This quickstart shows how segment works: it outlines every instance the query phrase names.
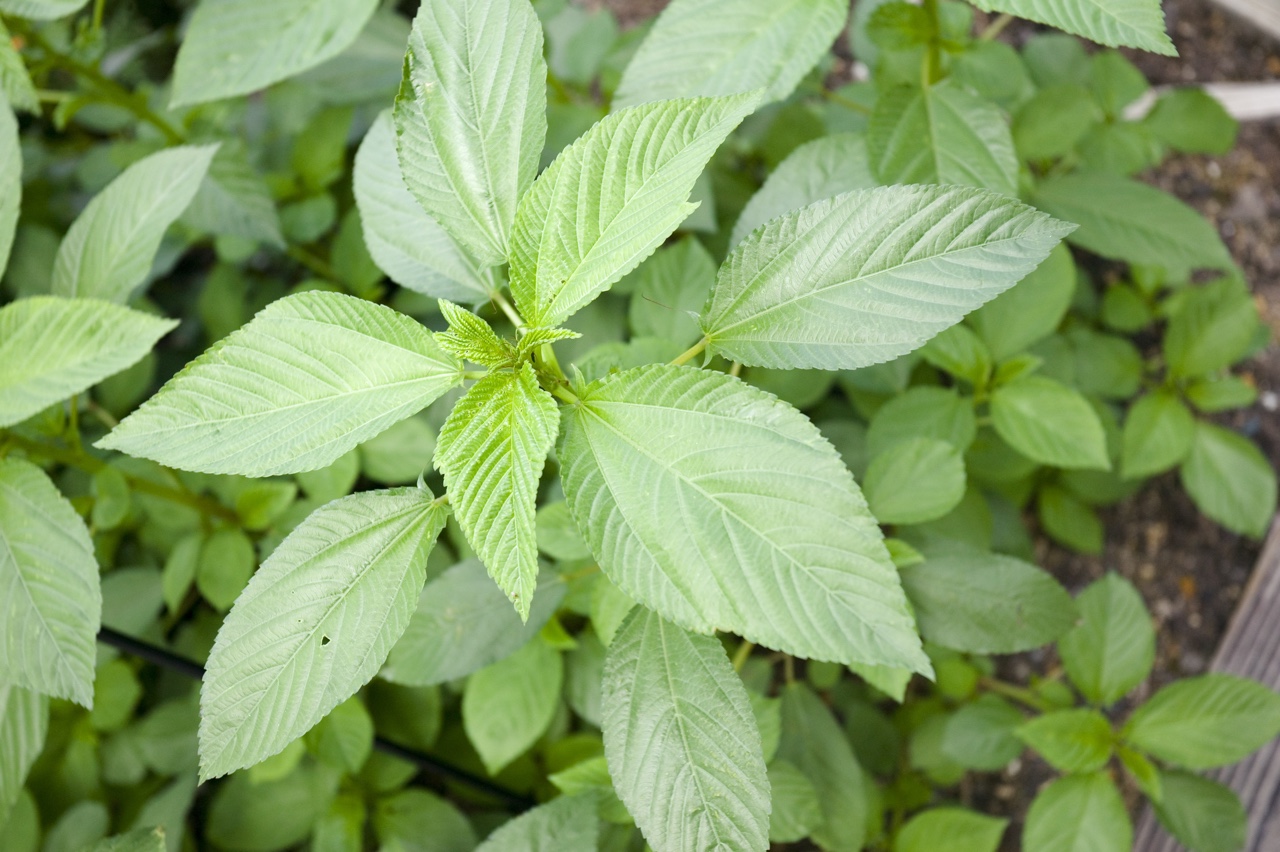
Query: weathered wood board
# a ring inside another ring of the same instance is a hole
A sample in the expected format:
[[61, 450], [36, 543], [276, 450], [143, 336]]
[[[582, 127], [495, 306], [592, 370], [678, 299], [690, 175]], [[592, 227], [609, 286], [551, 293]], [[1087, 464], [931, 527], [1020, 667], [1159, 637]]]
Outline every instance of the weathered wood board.
[[[1274, 689], [1280, 689], [1280, 521], [1273, 526], [1253, 574], [1211, 665], [1211, 669], [1257, 679]], [[1273, 740], [1269, 745], [1237, 764], [1213, 772], [1208, 775], [1234, 789], [1239, 795], [1250, 817], [1249, 839], [1245, 852], [1280, 852], [1280, 740]], [[1135, 852], [1185, 852], [1185, 848], [1166, 834], [1149, 808], [1140, 816], [1134, 848]]]

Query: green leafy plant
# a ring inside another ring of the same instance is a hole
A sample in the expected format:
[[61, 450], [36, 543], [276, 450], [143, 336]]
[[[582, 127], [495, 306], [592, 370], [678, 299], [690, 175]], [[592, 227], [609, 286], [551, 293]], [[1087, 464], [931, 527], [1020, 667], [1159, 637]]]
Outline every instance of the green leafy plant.
[[[1139, 703], [1132, 693], [1152, 675], [1156, 637], [1139, 592], [1114, 574], [1073, 596], [1033, 561], [1023, 510], [1056, 542], [1097, 553], [1104, 536], [1097, 511], [1175, 467], [1196, 505], [1230, 530], [1260, 536], [1275, 513], [1276, 479], [1258, 448], [1211, 417], [1253, 403], [1253, 387], [1229, 371], [1267, 342], [1241, 274], [1213, 229], [1182, 203], [1132, 178], [1171, 150], [1223, 152], [1236, 128], [1211, 97], [1177, 89], [1134, 118], [1148, 83], [1122, 55], [1042, 33], [1017, 50], [994, 39], [1014, 14], [1110, 45], [1173, 52], [1155, 0], [977, 2], [1001, 16], [975, 37], [973, 8], [944, 0], [857, 3], [849, 39], [871, 80], [827, 89], [828, 50], [849, 19], [844, 1], [676, 0], [646, 29], [621, 32], [609, 12], [528, 0], [429, 0], [410, 22], [371, 4], [197, 4], [167, 82], [149, 78], [137, 9], [68, 20], [79, 4], [0, 0], [7, 36], [0, 44], [0, 265], [12, 294], [0, 322], [0, 826], [15, 848], [180, 849], [198, 783], [215, 787], [197, 842], [227, 849], [360, 849], [373, 836], [385, 848], [757, 850], [808, 839], [824, 850], [996, 850], [1008, 822], [958, 806], [948, 791], [968, 772], [996, 772], [1029, 749], [1062, 776], [1038, 792], [1024, 822], [1023, 849], [1128, 849], [1133, 834], [1122, 787], [1142, 792], [1170, 831], [1196, 851], [1238, 848], [1246, 821], [1234, 793], [1195, 772], [1237, 761], [1280, 733], [1280, 698], [1262, 685], [1218, 673], [1173, 682]], [[992, 656], [1051, 646], [1062, 664], [1023, 685], [999, 679]], [[414, 757], [448, 783], [413, 786]], [[152, 675], [135, 654], [203, 680]]]

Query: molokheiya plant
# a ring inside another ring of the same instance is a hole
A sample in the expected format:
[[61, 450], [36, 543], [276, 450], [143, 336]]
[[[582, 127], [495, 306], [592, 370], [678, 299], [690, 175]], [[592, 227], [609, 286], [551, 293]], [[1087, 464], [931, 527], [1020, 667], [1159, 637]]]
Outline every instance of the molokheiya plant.
[[[126, 659], [94, 657], [100, 619], [208, 659], [198, 710], [200, 778], [229, 774], [209, 808], [207, 840], [226, 849], [359, 848], [368, 822], [384, 844], [474, 849], [476, 831], [461, 813], [370, 753], [374, 728], [460, 758], [550, 801], [492, 831], [483, 849], [699, 849], [756, 850], [808, 838], [825, 850], [995, 850], [1008, 823], [934, 798], [969, 771], [998, 771], [1029, 747], [1060, 772], [1027, 813], [1023, 849], [1128, 849], [1133, 834], [1118, 784], [1142, 791], [1169, 830], [1195, 851], [1238, 848], [1245, 818], [1234, 793], [1193, 772], [1236, 761], [1280, 732], [1280, 698], [1259, 684], [1220, 674], [1177, 681], [1130, 710], [1154, 660], [1154, 630], [1136, 589], [1110, 575], [1073, 598], [1034, 564], [1016, 511], [1033, 505], [1047, 534], [1083, 551], [1101, 548], [1097, 507], [1174, 467], [1205, 514], [1238, 531], [1260, 535], [1275, 510], [1275, 477], [1248, 439], [1196, 416], [1251, 404], [1253, 388], [1227, 371], [1259, 346], [1257, 313], [1216, 232], [1177, 200], [1129, 178], [1173, 150], [1224, 151], [1235, 127], [1206, 95], [1175, 90], [1143, 118], [1125, 114], [1148, 85], [1114, 50], [1090, 55], [1070, 36], [1036, 36], [1019, 52], [992, 39], [1007, 17], [974, 39], [972, 8], [948, 1], [856, 3], [850, 39], [873, 79], [826, 92], [814, 70], [849, 18], [845, 1], [675, 0], [637, 44], [607, 16], [552, 1], [428, 0], [411, 26], [370, 3], [331, 3], [296, 16], [288, 2], [197, 4], [176, 59], [168, 112], [82, 61], [101, 45], [101, 6], [78, 35], [33, 22], [76, 12], [75, 0], [0, 0], [17, 40], [0, 39], [0, 82], [15, 109], [39, 109], [19, 41], [83, 83], [54, 116], [109, 134], [121, 109], [138, 120], [137, 138], [80, 167], [99, 189], [60, 242], [19, 219], [23, 147], [13, 113], [0, 108], [0, 256], [20, 297], [0, 313], [0, 819], [5, 837], [38, 838], [36, 799], [63, 814], [48, 835], [72, 846], [137, 826], [102, 848], [175, 849], [196, 787], [196, 706], [170, 685], [134, 720], [145, 686]], [[153, 384], [155, 342], [175, 328], [142, 293], [188, 245], [210, 239], [219, 260], [191, 312], [214, 344], [119, 424]], [[1102, 43], [1171, 52], [1156, 0], [980, 0], [978, 7], [1062, 27]], [[1063, 671], [1019, 687], [996, 678], [990, 657], [1056, 644]], [[351, 169], [355, 207], [338, 219], [346, 140], [359, 111], [367, 128]], [[140, 786], [126, 825], [95, 802], [101, 782]], [[272, 251], [316, 275], [289, 292], [263, 270]], [[428, 324], [380, 303], [382, 272], [407, 289], [396, 303]], [[267, 93], [269, 118], [232, 99], [290, 78]], [[460, 694], [461, 731], [441, 730], [447, 695]], [[1164, 338], [1148, 360], [1129, 338], [1156, 328]], [[1064, 240], [1127, 268], [1077, 261]], [[390, 71], [396, 107], [378, 115]], [[743, 175], [774, 166], [758, 193]], [[1209, 284], [1188, 283], [1203, 268], [1224, 273]]]

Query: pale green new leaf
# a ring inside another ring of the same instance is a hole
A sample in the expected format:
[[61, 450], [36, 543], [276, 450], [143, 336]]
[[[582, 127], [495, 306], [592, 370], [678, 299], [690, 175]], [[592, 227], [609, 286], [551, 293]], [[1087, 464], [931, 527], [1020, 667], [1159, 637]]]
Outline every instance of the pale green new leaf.
[[819, 661], [879, 663], [930, 672], [900, 585], [876, 522], [840, 456], [805, 417], [774, 397], [726, 375], [692, 368], [652, 365], [623, 372], [583, 389], [580, 403], [565, 408], [558, 454], [566, 500], [604, 572], [627, 594], [679, 625], [705, 633], [720, 628], [767, 646]]
[[1062, 29], [1104, 45], [1136, 47], [1163, 55], [1176, 56], [1176, 49], [1166, 33], [1160, 0], [974, 0], [975, 5], [988, 12], [1002, 12]]
[[701, 324], [712, 351], [748, 365], [787, 368], [851, 369], [887, 361], [912, 350], [1013, 285], [1039, 265], [1071, 228], [1012, 199], [985, 191], [961, 187], [913, 186], [852, 191], [778, 218], [752, 233], [725, 261]]
[[200, 0], [183, 37], [174, 68], [172, 106], [183, 106], [247, 94], [312, 68], [344, 51], [356, 38], [377, 7], [376, 0]]
[[21, 794], [28, 772], [43, 748], [48, 726], [48, 698], [35, 692], [15, 685], [0, 683], [0, 829], [5, 825], [11, 809]]
[[0, 682], [69, 700], [92, 708], [96, 638], [101, 616], [102, 599], [93, 544], [84, 523], [67, 500], [40, 469], [25, 461], [13, 458], [0, 461], [0, 593], [4, 617], [0, 625]]
[[1080, 617], [1078, 623], [1058, 641], [1059, 655], [1072, 682], [1089, 701], [1107, 706], [1118, 700], [1147, 678], [1155, 659], [1155, 630], [1140, 593], [1128, 581], [1116, 574], [1110, 573], [1092, 584], [1079, 595], [1076, 602]]
[[546, 804], [541, 805], [504, 824], [495, 831], [477, 848], [476, 852], [568, 852], [597, 849], [599, 830], [595, 795], [561, 796]]
[[490, 775], [497, 774], [537, 741], [551, 723], [559, 701], [564, 677], [562, 654], [540, 638], [535, 636], [517, 652], [475, 673], [467, 681], [461, 708], [465, 732]]
[[531, 325], [556, 326], [582, 308], [652, 253], [695, 208], [687, 200], [700, 173], [722, 141], [758, 104], [758, 93], [727, 97], [662, 101], [626, 109], [604, 118], [568, 148], [541, 174], [519, 205], [510, 250], [512, 293], [523, 318]]
[[1013, 733], [1059, 771], [1071, 773], [1093, 772], [1102, 769], [1110, 758], [1112, 751], [1113, 732], [1109, 720], [1094, 708], [1072, 708], [1045, 713], [1019, 726]]
[[697, 96], [721, 96], [764, 88], [766, 101], [784, 100], [827, 51], [846, 23], [849, 8], [843, 0], [676, 0], [666, 7], [629, 63], [614, 96], [613, 107], [629, 107], [647, 101]]
[[383, 306], [332, 292], [305, 292], [275, 301], [246, 325], [207, 350], [97, 444], [185, 470], [262, 476], [320, 469], [398, 421], [413, 414], [462, 382], [462, 364], [439, 348], [431, 333], [414, 320]]
[[1124, 801], [1106, 772], [1087, 775], [1073, 775], [1058, 779], [1039, 791], [1028, 812], [1022, 840], [1023, 852], [1131, 852], [1133, 837], [1133, 830]]
[[17, 120], [10, 108], [4, 92], [0, 90], [0, 277], [5, 272], [16, 229], [21, 204], [22, 190], [22, 157]]
[[655, 852], [763, 852], [769, 845], [770, 788], [758, 729], [746, 690], [717, 638], [692, 634], [641, 606], [628, 617], [610, 645], [605, 662], [602, 703], [604, 746], [615, 788]]
[[495, 372], [478, 381], [455, 406], [440, 432], [434, 458], [435, 465], [443, 473], [452, 506], [469, 543], [525, 621], [537, 582], [538, 560], [535, 519], [537, 492], [546, 458], [554, 443], [559, 423], [556, 400], [539, 385], [532, 365], [526, 361], [517, 371]]
[[770, 175], [744, 208], [732, 232], [729, 244], [736, 245], [758, 227], [781, 215], [845, 192], [875, 187], [880, 183], [872, 172], [865, 135], [861, 133], [836, 133], [807, 143], [795, 149]]
[[410, 686], [424, 686], [446, 682], [463, 677], [511, 655], [532, 639], [555, 612], [565, 593], [565, 584], [557, 579], [547, 579], [538, 589], [527, 620], [522, 623], [504, 594], [489, 577], [483, 565], [476, 559], [469, 559], [450, 568], [427, 584], [405, 631], [390, 653], [380, 676], [392, 682]]
[[34, 296], [10, 303], [0, 310], [0, 427], [21, 422], [47, 407], [92, 386], [142, 359], [159, 339], [176, 326], [176, 322], [97, 300]]
[[518, 203], [536, 176], [546, 132], [546, 73], [542, 27], [528, 0], [434, 0], [419, 7], [410, 37], [404, 77], [394, 111], [400, 166], [405, 185], [427, 213], [480, 262], [492, 267], [506, 260]]
[[353, 170], [353, 191], [360, 214], [365, 242], [374, 261], [391, 279], [402, 286], [427, 295], [472, 304], [488, 299], [491, 286], [481, 269], [433, 218], [429, 217], [406, 187], [401, 174], [391, 116], [389, 109], [380, 114], [367, 133], [356, 154]]
[[1215, 227], [1189, 206], [1156, 188], [1134, 181], [1104, 174], [1080, 173], [1045, 181], [1037, 186], [1032, 200], [1035, 205], [1062, 220], [1080, 225], [1070, 237], [1070, 241], [1090, 251], [1111, 259], [1178, 270], [1197, 268], [1230, 268], [1232, 260]]
[[436, 342], [447, 351], [464, 361], [468, 361], [493, 369], [510, 366], [517, 362], [517, 351], [515, 345], [509, 341], [499, 338], [490, 325], [475, 314], [441, 298], [438, 302], [439, 309], [449, 326], [448, 331], [436, 333]]
[[173, 147], [151, 155], [131, 165], [93, 198], [73, 223], [60, 245], [53, 270], [52, 293], [60, 296], [95, 299], [124, 303], [146, 278], [166, 229], [183, 213], [200, 188], [218, 145]]
[[921, 183], [974, 186], [1015, 197], [1017, 193], [1018, 159], [1009, 127], [999, 108], [951, 81], [926, 88], [902, 87], [886, 92], [877, 102], [867, 134], [873, 170], [884, 184], [910, 184]]
[[425, 488], [409, 488], [361, 493], [337, 500], [314, 512], [281, 543], [250, 581], [222, 624], [208, 662], [201, 695], [200, 750], [202, 780], [256, 764], [286, 747], [372, 678], [407, 625], [426, 576], [426, 558], [444, 524], [447, 511]]
[[52, 20], [70, 15], [78, 11], [86, 5], [87, 0], [0, 0], [0, 11], [7, 14], [35, 20]]

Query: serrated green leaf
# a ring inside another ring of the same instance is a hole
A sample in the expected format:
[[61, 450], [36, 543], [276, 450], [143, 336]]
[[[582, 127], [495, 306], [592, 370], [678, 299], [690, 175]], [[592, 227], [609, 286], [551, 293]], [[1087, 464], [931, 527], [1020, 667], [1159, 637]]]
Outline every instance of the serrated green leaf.
[[4, 92], [0, 90], [0, 278], [5, 273], [16, 230], [21, 204], [23, 166], [17, 119], [9, 108], [9, 103]]
[[729, 245], [736, 245], [758, 227], [779, 216], [842, 193], [875, 187], [880, 184], [872, 172], [865, 134], [860, 133], [834, 133], [797, 147], [770, 175], [744, 208], [733, 230]]
[[60, 246], [53, 271], [52, 293], [58, 296], [100, 299], [124, 304], [151, 271], [152, 262], [166, 230], [185, 210], [203, 183], [218, 145], [174, 147], [158, 152], [131, 165], [94, 198], [72, 224]]
[[286, 747], [373, 677], [407, 624], [425, 578], [426, 557], [444, 523], [445, 511], [424, 488], [354, 494], [318, 509], [281, 543], [257, 572], [224, 621], [208, 662], [201, 697], [200, 749], [202, 778], [209, 779], [252, 765]]
[[971, 400], [961, 396], [953, 389], [930, 386], [917, 386], [895, 396], [876, 412], [866, 433], [866, 451], [873, 457], [883, 454], [896, 443], [916, 438], [927, 438], [946, 442], [963, 451], [973, 442], [976, 432], [976, 421]]
[[1236, 852], [1246, 847], [1248, 831], [1248, 816], [1237, 794], [1230, 788], [1213, 780], [1189, 773], [1174, 770], [1161, 773], [1162, 800], [1155, 804], [1155, 811], [1161, 825], [1182, 844], [1195, 852]]
[[1024, 748], [1015, 736], [1015, 731], [1025, 718], [1017, 708], [995, 694], [984, 694], [946, 718], [940, 742], [940, 751], [947, 758], [963, 768], [985, 771], [997, 771], [1016, 758]]
[[42, 470], [21, 459], [0, 459], [0, 600], [5, 601], [4, 631], [0, 631], [0, 682], [92, 706], [96, 636], [100, 622], [102, 601], [94, 548], [84, 523]]
[[22, 792], [28, 772], [43, 749], [48, 728], [48, 697], [15, 685], [5, 683], [0, 685], [0, 829], [5, 826], [12, 809]]
[[1261, 683], [1228, 674], [1214, 673], [1177, 681], [1163, 688], [1133, 713], [1122, 732], [1127, 742], [1166, 762], [1191, 769], [1206, 769], [1234, 763], [1280, 734], [1280, 695]]
[[331, 3], [314, 0], [208, 0], [198, 4], [182, 39], [174, 69], [171, 106], [184, 106], [248, 94], [314, 67], [344, 51], [355, 40], [377, 7], [375, 0], [340, 0]]
[[1073, 775], [1054, 781], [1039, 792], [1028, 811], [1022, 848], [1026, 852], [1130, 852], [1133, 839], [1133, 829], [1123, 799], [1107, 774], [1102, 772], [1088, 775]]
[[769, 829], [769, 841], [776, 843], [790, 843], [802, 840], [822, 822], [823, 817], [821, 804], [815, 787], [795, 765], [785, 760], [776, 760], [768, 766], [768, 778], [772, 801]]
[[283, 249], [284, 244], [278, 212], [266, 181], [252, 166], [243, 147], [225, 142], [215, 155], [202, 183], [181, 218], [185, 224], [218, 236], [234, 236], [267, 243]]
[[630, 276], [635, 282], [630, 302], [628, 316], [633, 337], [661, 337], [685, 347], [693, 344], [702, 335], [695, 316], [705, 303], [716, 278], [716, 261], [695, 237], [687, 236], [675, 244], [659, 249]]
[[1252, 350], [1260, 320], [1257, 307], [1242, 280], [1236, 277], [1229, 277], [1186, 292], [1168, 326], [1163, 343], [1164, 356], [1172, 377], [1181, 378], [1210, 374], [1228, 367]]
[[499, 827], [477, 848], [475, 852], [552, 852], [556, 850], [591, 850], [597, 848], [599, 828], [595, 795], [561, 796], [547, 803], [534, 808]]
[[354, 196], [359, 209], [366, 246], [378, 267], [399, 285], [426, 295], [472, 304], [488, 299], [493, 285], [486, 277], [486, 273], [421, 206], [405, 186], [396, 149], [395, 131], [390, 110], [385, 110], [375, 120], [357, 151], [352, 174]]
[[[881, 663], [930, 672], [880, 534], [850, 473], [816, 428], [792, 408], [730, 376], [686, 367], [654, 366], [631, 370], [586, 388], [579, 403], [565, 408], [558, 454], [566, 499], [602, 568], [623, 591], [677, 623], [705, 633], [714, 628], [729, 630], [766, 646], [824, 661]], [[778, 601], [780, 605], [761, 610], [760, 600]]]
[[1069, 154], [1104, 116], [1088, 88], [1078, 84], [1061, 84], [1043, 88], [1019, 108], [1014, 115], [1012, 133], [1018, 154], [1025, 159], [1035, 161], [1056, 158]]
[[955, 508], [964, 495], [966, 481], [964, 462], [960, 452], [949, 443], [931, 438], [911, 438], [896, 443], [873, 459], [863, 480], [863, 486], [871, 511], [882, 524], [908, 524], [921, 523], [942, 517]]
[[953, 325], [927, 341], [920, 351], [923, 360], [937, 368], [976, 387], [984, 387], [990, 379], [993, 367], [993, 359], [985, 343], [973, 330], [963, 325]]
[[1197, 421], [1191, 449], [1180, 469], [1181, 481], [1196, 504], [1206, 515], [1233, 531], [1259, 538], [1265, 534], [1276, 512], [1277, 496], [1276, 474], [1270, 463], [1255, 444], [1248, 439], [1232, 431], [1210, 423]]
[[65, 17], [74, 13], [86, 5], [87, 0], [0, 0], [0, 11], [8, 14], [35, 20], [52, 20]]
[[437, 221], [454, 240], [485, 266], [495, 266], [506, 260], [518, 203], [535, 178], [546, 133], [546, 75], [541, 24], [527, 0], [439, 0], [421, 6], [413, 22], [403, 79], [394, 112], [400, 167], [404, 183], [429, 216]]
[[528, 617], [539, 570], [535, 520], [537, 492], [546, 457], [554, 444], [559, 424], [558, 408], [553, 397], [539, 386], [532, 365], [526, 361], [517, 371], [490, 374], [476, 383], [454, 407], [439, 435], [433, 462], [442, 472], [458, 520], [471, 545], [525, 621]]
[[803, 682], [788, 684], [782, 692], [782, 734], [777, 757], [796, 765], [817, 790], [823, 820], [811, 831], [811, 838], [822, 848], [831, 852], [860, 852], [866, 837], [870, 812], [868, 782], [845, 735], [822, 700]]
[[462, 702], [463, 728], [490, 775], [496, 774], [536, 743], [551, 722], [560, 698], [564, 670], [562, 654], [536, 636], [515, 653], [478, 671], [467, 681]]
[[958, 807], [937, 807], [916, 814], [902, 827], [894, 841], [893, 852], [935, 852], [945, 848], [951, 852], [996, 852], [1010, 820], [980, 814]]
[[1058, 467], [1108, 470], [1110, 466], [1105, 434], [1097, 415], [1084, 397], [1077, 391], [1051, 379], [1034, 375], [1022, 377], [999, 388], [992, 394], [991, 411], [993, 424], [998, 434], [1015, 449], [1031, 460]]
[[140, 828], [129, 832], [102, 840], [90, 847], [84, 852], [165, 852], [166, 848], [165, 833], [162, 828]]
[[1080, 553], [1097, 555], [1103, 552], [1105, 534], [1101, 522], [1090, 506], [1065, 489], [1052, 485], [1041, 487], [1036, 500], [1038, 517], [1045, 533], [1055, 541]]
[[97, 444], [185, 470], [263, 476], [317, 469], [327, 466], [352, 448], [426, 406], [462, 380], [462, 365], [440, 348], [429, 331], [415, 321], [388, 308], [341, 294], [315, 291], [297, 294], [274, 302], [241, 329], [222, 339], [188, 366]]
[[1076, 269], [1069, 250], [1064, 244], [1053, 248], [1046, 259], [1011, 288], [969, 315], [968, 322], [985, 342], [995, 360], [1002, 363], [1055, 331], [1068, 310], [1076, 285]]
[[1258, 390], [1251, 378], [1228, 375], [1193, 380], [1185, 390], [1187, 398], [1200, 412], [1213, 413], [1251, 406], [1258, 398]]
[[93, 299], [69, 299], [34, 295], [0, 308], [0, 427], [18, 423], [126, 368], [143, 358], [160, 338], [177, 326], [176, 322]]
[[1129, 410], [1124, 421], [1121, 473], [1126, 478], [1136, 478], [1154, 475], [1176, 466], [1184, 460], [1191, 450], [1195, 432], [1195, 422], [1191, 413], [1173, 392], [1155, 391], [1140, 398]]
[[722, 98], [701, 98], [645, 104], [608, 115], [559, 155], [521, 201], [511, 241], [511, 290], [523, 318], [532, 325], [557, 326], [649, 256], [680, 224], [695, 207], [686, 201], [699, 174], [722, 141], [757, 105], [758, 93]]
[[848, 9], [843, 0], [677, 0], [665, 8], [628, 65], [612, 101], [616, 109], [655, 100], [700, 96], [723, 96], [764, 88], [766, 101], [784, 100], [830, 47], [846, 23]]
[[974, 0], [976, 6], [988, 12], [1003, 12], [1062, 29], [1104, 45], [1136, 47], [1163, 55], [1176, 56], [1176, 50], [1164, 29], [1164, 17], [1159, 0]]
[[745, 687], [733, 669], [721, 643], [713, 637], [696, 635], [668, 622], [650, 610], [641, 607], [629, 615], [609, 647], [605, 662], [602, 705], [605, 752], [617, 793], [656, 852], [731, 850], [760, 852], [768, 847], [770, 791], [759, 733]]
[[1112, 749], [1112, 728], [1106, 717], [1096, 710], [1083, 708], [1047, 712], [1021, 725], [1014, 733], [1056, 769], [1070, 773], [1088, 773], [1102, 769], [1110, 758]]
[[1017, 195], [1018, 160], [1009, 128], [999, 108], [954, 83], [944, 82], [927, 88], [900, 87], [884, 93], [876, 103], [867, 134], [873, 169], [883, 184], [946, 184], [979, 187], [1010, 196]]
[[977, 653], [1014, 653], [1039, 647], [1060, 637], [1074, 623], [1077, 613], [1068, 593], [1049, 575], [1035, 566], [1009, 556], [957, 548], [955, 552], [927, 553], [925, 563], [901, 569], [902, 582], [915, 609], [922, 635], [930, 641], [955, 650]]
[[849, 369], [884, 362], [913, 350], [975, 308], [1002, 293], [1037, 266], [1070, 228], [1011, 199], [965, 187], [881, 187], [847, 193], [775, 219], [746, 238], [725, 261], [701, 324], [712, 351], [745, 364], [783, 368]]
[[1179, 270], [1195, 268], [1229, 268], [1232, 260], [1215, 228], [1197, 212], [1173, 197], [1153, 187], [1123, 178], [1093, 173], [1080, 173], [1045, 181], [1038, 186], [1033, 196], [1033, 204], [1059, 219], [1080, 225], [1067, 239], [1074, 244], [1107, 258]]
[[379, 840], [386, 846], [411, 852], [474, 852], [477, 843], [474, 830], [465, 816], [447, 800], [420, 788], [410, 788], [379, 800], [373, 818]]
[[1240, 124], [1230, 115], [1219, 101], [1207, 92], [1197, 87], [1174, 88], [1163, 95], [1142, 122], [1143, 126], [1162, 142], [1181, 152], [1225, 155], [1234, 147]]

